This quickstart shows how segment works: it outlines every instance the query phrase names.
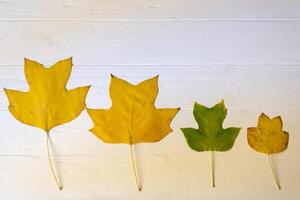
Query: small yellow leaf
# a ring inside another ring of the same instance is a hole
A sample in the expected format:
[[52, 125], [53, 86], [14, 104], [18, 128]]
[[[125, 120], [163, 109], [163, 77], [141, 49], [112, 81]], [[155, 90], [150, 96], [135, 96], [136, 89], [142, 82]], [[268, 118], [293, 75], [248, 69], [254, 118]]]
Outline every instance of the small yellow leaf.
[[64, 60], [59, 61], [49, 68], [45, 68], [43, 65], [31, 60], [25, 59], [25, 74], [27, 82], [29, 86], [29, 91], [25, 92], [8, 89], [4, 89], [9, 101], [9, 110], [16, 119], [25, 124], [37, 127], [49, 132], [54, 127], [68, 122], [74, 119], [81, 113], [85, 106], [85, 100], [89, 87], [87, 86], [77, 88], [70, 90], [66, 90], [66, 84], [70, 76], [72, 65], [72, 57]]
[[87, 109], [88, 112], [94, 123], [94, 126], [91, 130], [94, 134], [106, 143], [119, 143], [134, 144], [144, 142], [157, 142], [163, 138], [172, 131], [170, 124], [173, 118], [180, 108], [172, 109], [158, 109], [154, 106], [156, 97], [158, 92], [158, 76], [142, 82], [137, 85], [133, 85], [112, 75], [110, 86], [110, 95], [112, 102], [111, 108], [107, 110], [103, 109]]
[[280, 116], [271, 119], [266, 115], [263, 113], [259, 116], [257, 127], [258, 128], [254, 127], [248, 128], [248, 132], [247, 137], [249, 145], [255, 150], [262, 153], [269, 154], [267, 155], [281, 152], [287, 148], [288, 144], [288, 132], [283, 131], [282, 128], [282, 121]]

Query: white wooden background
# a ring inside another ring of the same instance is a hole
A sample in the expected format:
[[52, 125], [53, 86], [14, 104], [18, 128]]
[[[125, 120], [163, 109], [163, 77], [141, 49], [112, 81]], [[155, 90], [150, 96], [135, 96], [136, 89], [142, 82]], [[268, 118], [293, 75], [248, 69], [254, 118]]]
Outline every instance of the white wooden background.
[[[68, 88], [92, 84], [87, 100], [87, 106], [97, 108], [110, 106], [108, 91], [110, 73], [114, 74], [135, 83], [159, 74], [160, 92], [157, 101], [157, 107], [182, 107], [172, 124], [174, 131], [159, 143], [137, 145], [137, 157], [143, 188], [141, 192], [137, 191], [131, 170], [129, 146], [104, 144], [88, 131], [92, 126], [92, 122], [85, 111], [74, 121], [54, 129], [51, 134], [55, 147], [58, 166], [64, 187], [62, 191], [57, 190], [51, 175], [47, 161], [44, 135], [41, 130], [20, 123], [11, 116], [7, 109], [8, 102], [2, 90], [0, 94], [0, 199], [27, 199], [31, 200], [50, 199], [90, 200], [97, 199], [254, 199], [274, 200], [279, 199], [300, 199], [300, 1], [296, 0], [112, 0], [0, 0], [0, 88], [4, 87], [24, 90], [28, 89], [23, 72], [23, 57], [36, 60], [48, 66], [60, 59], [73, 56], [74, 65]], [[192, 107], [195, 100], [208, 106], [213, 105], [223, 97], [229, 110], [224, 126], [243, 126], [232, 151], [216, 154], [216, 188], [212, 189], [210, 182], [209, 153], [196, 153], [189, 149], [179, 127], [196, 126], [192, 114]], [[279, 191], [273, 181], [266, 157], [262, 154], [257, 153], [248, 146], [246, 139], [246, 128], [256, 125], [257, 118], [262, 111], [271, 116], [281, 115], [284, 123], [284, 129], [290, 133], [289, 148], [284, 152], [273, 157], [283, 190]]]

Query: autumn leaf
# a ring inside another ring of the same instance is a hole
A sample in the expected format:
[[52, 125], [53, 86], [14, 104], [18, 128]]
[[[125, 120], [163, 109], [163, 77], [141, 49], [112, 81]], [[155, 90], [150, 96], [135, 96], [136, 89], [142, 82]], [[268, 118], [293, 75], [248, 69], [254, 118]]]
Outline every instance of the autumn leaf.
[[276, 183], [279, 189], [281, 189], [275, 170], [273, 166], [272, 161], [270, 155], [272, 154], [279, 153], [285, 150], [288, 146], [289, 136], [288, 132], [282, 130], [283, 123], [280, 116], [275, 117], [271, 119], [266, 115], [263, 112], [258, 119], [257, 127], [252, 127], [248, 128], [247, 133], [248, 144], [255, 150], [261, 153], [267, 154], [272, 173]]
[[72, 59], [70, 58], [59, 61], [49, 68], [45, 68], [43, 65], [29, 59], [25, 59], [25, 74], [27, 82], [29, 86], [29, 91], [25, 92], [8, 89], [4, 89], [9, 101], [9, 110], [14, 117], [22, 123], [40, 128], [47, 132], [48, 132], [54, 127], [68, 122], [76, 118], [81, 113], [85, 106], [85, 100], [89, 87], [90, 86], [81, 87], [70, 90], [66, 90], [66, 84], [70, 76], [72, 65]]
[[222, 124], [227, 114], [227, 110], [224, 104], [223, 100], [211, 108], [206, 107], [196, 102], [195, 101], [193, 112], [194, 117], [198, 125], [198, 129], [192, 128], [181, 128], [182, 131], [190, 148], [198, 152], [203, 151], [211, 151], [212, 171], [212, 181], [213, 187], [215, 186], [214, 181], [214, 164], [213, 151], [226, 151], [232, 148], [236, 138], [238, 135], [241, 128], [232, 127], [224, 129]]
[[156, 142], [164, 138], [167, 134], [171, 132], [170, 124], [174, 116], [175, 116], [179, 109], [158, 109], [154, 107], [155, 100], [158, 92], [158, 76], [142, 82], [137, 85], [133, 85], [125, 81], [114, 76], [112, 76], [110, 86], [110, 96], [112, 101], [112, 105], [110, 109], [87, 109], [88, 112], [94, 123], [94, 126], [91, 130], [94, 134], [106, 143], [118, 143], [133, 144], [145, 142]]
[[271, 119], [266, 115], [263, 112], [258, 119], [257, 128], [255, 127], [248, 128], [248, 132], [247, 137], [249, 145], [255, 150], [262, 153], [269, 154], [279, 153], [286, 149], [288, 145], [288, 141], [289, 137], [288, 132], [282, 130], [282, 125], [283, 127], [282, 121], [280, 116]]
[[[170, 123], [180, 108], [172, 109], [173, 108], [162, 109], [158, 109], [154, 106], [158, 91], [158, 76], [142, 82], [137, 85], [133, 85], [124, 80], [111, 75], [110, 92], [110, 96], [112, 101], [112, 105], [110, 109], [87, 109], [88, 112], [94, 123], [94, 127], [90, 130], [99, 138], [106, 143], [122, 143], [129, 144], [132, 151], [132, 145], [134, 144], [146, 142], [147, 143], [151, 143], [159, 141], [171, 132]], [[137, 180], [138, 189], [142, 189], [141, 188]]]
[[[85, 100], [89, 87], [90, 86], [81, 87], [70, 90], [66, 90], [66, 84], [70, 76], [72, 65], [72, 58], [59, 61], [49, 68], [44, 67], [42, 64], [25, 58], [25, 74], [27, 82], [29, 86], [29, 90], [26, 92], [8, 89], [4, 89], [9, 101], [9, 111], [16, 119], [25, 124], [43, 129], [46, 133], [48, 156], [49, 154], [48, 142], [49, 138], [49, 131], [56, 126], [66, 123], [76, 118], [81, 113], [85, 106]], [[61, 186], [57, 178], [55, 177], [57, 184], [61, 190]]]

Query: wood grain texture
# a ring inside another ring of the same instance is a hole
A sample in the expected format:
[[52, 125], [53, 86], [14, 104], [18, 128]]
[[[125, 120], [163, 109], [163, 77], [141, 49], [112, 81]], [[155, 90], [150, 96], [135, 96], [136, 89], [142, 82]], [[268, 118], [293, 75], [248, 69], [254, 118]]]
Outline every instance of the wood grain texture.
[[[300, 175], [297, 165], [300, 162], [299, 157], [289, 156], [278, 156], [273, 159], [276, 164], [278, 171], [278, 175], [283, 187], [283, 191], [278, 191], [272, 179], [272, 175], [268, 168], [267, 158], [265, 156], [254, 154], [250, 156], [234, 156], [224, 153], [216, 154], [216, 188], [211, 188], [210, 183], [209, 153], [203, 153], [190, 156], [186, 155], [182, 156], [175, 155], [171, 156], [160, 155], [146, 156], [138, 156], [139, 168], [143, 183], [143, 192], [137, 192], [135, 186], [130, 164], [130, 157], [126, 156], [110, 156], [58, 157], [57, 162], [58, 167], [65, 188], [61, 191], [56, 190], [47, 165], [47, 158], [43, 156], [9, 157], [0, 157], [1, 164], [0, 169], [7, 173], [1, 173], [1, 180], [7, 184], [0, 184], [1, 197], [9, 197], [5, 199], [31, 199], [35, 200], [46, 199], [79, 199], [177, 199], [232, 199], [236, 200], [241, 199], [298, 199], [300, 186], [298, 178]], [[294, 172], [294, 175], [289, 175], [290, 170]]]
[[[37, 200], [44, 199], [48, 200], [77, 199], [85, 200], [116, 199], [181, 199], [238, 199], [279, 200], [283, 199], [296, 200], [300, 199], [300, 137], [299, 133], [300, 105], [300, 1], [296, 0], [221, 0], [217, 1], [205, 0], [112, 0], [75, 0], [0, 0], [0, 88], [6, 87], [25, 91], [28, 89], [23, 72], [23, 58], [27, 57], [38, 61], [48, 66], [65, 57], [73, 56], [74, 66], [67, 88], [72, 88], [84, 85], [92, 85], [86, 102], [89, 107], [98, 108], [108, 108], [111, 102], [108, 93], [110, 72], [135, 84], [158, 74], [160, 89], [156, 104], [157, 107], [181, 107], [182, 109], [171, 124], [174, 131], [158, 144], [140, 144], [136, 146], [138, 165], [142, 179], [143, 189], [141, 193], [136, 191], [133, 174], [131, 172], [129, 147], [125, 145], [111, 145], [103, 143], [88, 131], [93, 125], [85, 110], [76, 120], [54, 129], [51, 134], [58, 166], [64, 187], [62, 191], [57, 190], [52, 179], [46, 156], [45, 135], [41, 130], [20, 123], [14, 119], [7, 109], [8, 102], [2, 90], [0, 93], [0, 199]], [[188, 126], [197, 127], [192, 115], [193, 102], [197, 101], [208, 106], [213, 105], [223, 97], [229, 112], [223, 127], [234, 126], [243, 127], [231, 151], [216, 154], [216, 188], [210, 188], [209, 153], [198, 153], [189, 149], [179, 128]], [[288, 149], [281, 154], [274, 155], [273, 159], [283, 189], [279, 192], [273, 182], [266, 157], [253, 151], [247, 144], [246, 135], [246, 127], [255, 126], [260, 112], [273, 116], [282, 115], [284, 129], [290, 133], [290, 141]]]
[[216, 1], [204, 0], [162, 0], [110, 0], [79, 0], [75, 1], [69, 0], [44, 0], [42, 4], [40, 0], [0, 0], [0, 16], [2, 20], [18, 20], [22, 21], [27, 20], [97, 20], [177, 20], [210, 19], [217, 19], [221, 20], [232, 19], [272, 19], [276, 20], [287, 19], [300, 19], [299, 9], [300, 3], [298, 0], [246, 0], [242, 1], [236, 0], [220, 0]]
[[74, 63], [80, 65], [100, 65], [106, 64], [113, 65], [117, 64], [122, 65], [130, 64], [141, 65], [154, 64], [158, 66], [166, 64], [174, 64], [178, 65], [193, 64], [294, 64], [300, 63], [298, 51], [300, 40], [300, 21], [183, 21], [127, 21], [121, 22], [117, 21], [93, 22], [51, 22], [30, 21], [26, 22], [0, 22], [0, 26], [4, 27], [0, 33], [0, 59], [3, 65], [19, 65], [23, 63], [23, 56], [39, 60], [43, 63], [50, 64], [64, 57], [74, 56]]

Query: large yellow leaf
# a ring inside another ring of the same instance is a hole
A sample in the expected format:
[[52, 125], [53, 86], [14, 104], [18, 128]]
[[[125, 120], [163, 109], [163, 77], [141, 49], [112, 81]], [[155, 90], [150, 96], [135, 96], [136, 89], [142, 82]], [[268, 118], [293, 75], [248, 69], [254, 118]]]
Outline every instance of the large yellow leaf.
[[88, 112], [94, 123], [94, 127], [91, 130], [94, 134], [106, 143], [119, 143], [134, 144], [144, 142], [157, 142], [163, 138], [172, 131], [170, 124], [173, 118], [179, 110], [179, 108], [173, 109], [170, 108], [166, 109], [158, 109], [154, 106], [158, 91], [158, 76], [142, 82], [137, 85], [133, 85], [112, 75], [111, 77], [110, 90], [110, 95], [112, 102], [111, 108], [107, 110], [103, 109], [87, 109]]
[[40, 128], [48, 132], [54, 127], [58, 125], [63, 124], [72, 120], [78, 116], [81, 113], [85, 106], [85, 100], [89, 87], [90, 86], [81, 87], [70, 90], [66, 90], [66, 84], [70, 76], [72, 65], [72, 57], [64, 60], [59, 61], [49, 68], [45, 68], [43, 65], [31, 60], [25, 59], [25, 74], [27, 82], [29, 86], [29, 91], [25, 92], [8, 89], [4, 89], [9, 100], [9, 110], [15, 118], [23, 123]]
[[271, 154], [278, 153], [286, 149], [288, 144], [288, 132], [282, 130], [282, 121], [280, 116], [272, 118], [271, 120], [266, 114], [262, 113], [259, 118], [258, 121], [257, 128], [255, 127], [248, 128], [248, 132], [247, 136], [249, 145], [254, 149], [259, 152], [267, 154]]

